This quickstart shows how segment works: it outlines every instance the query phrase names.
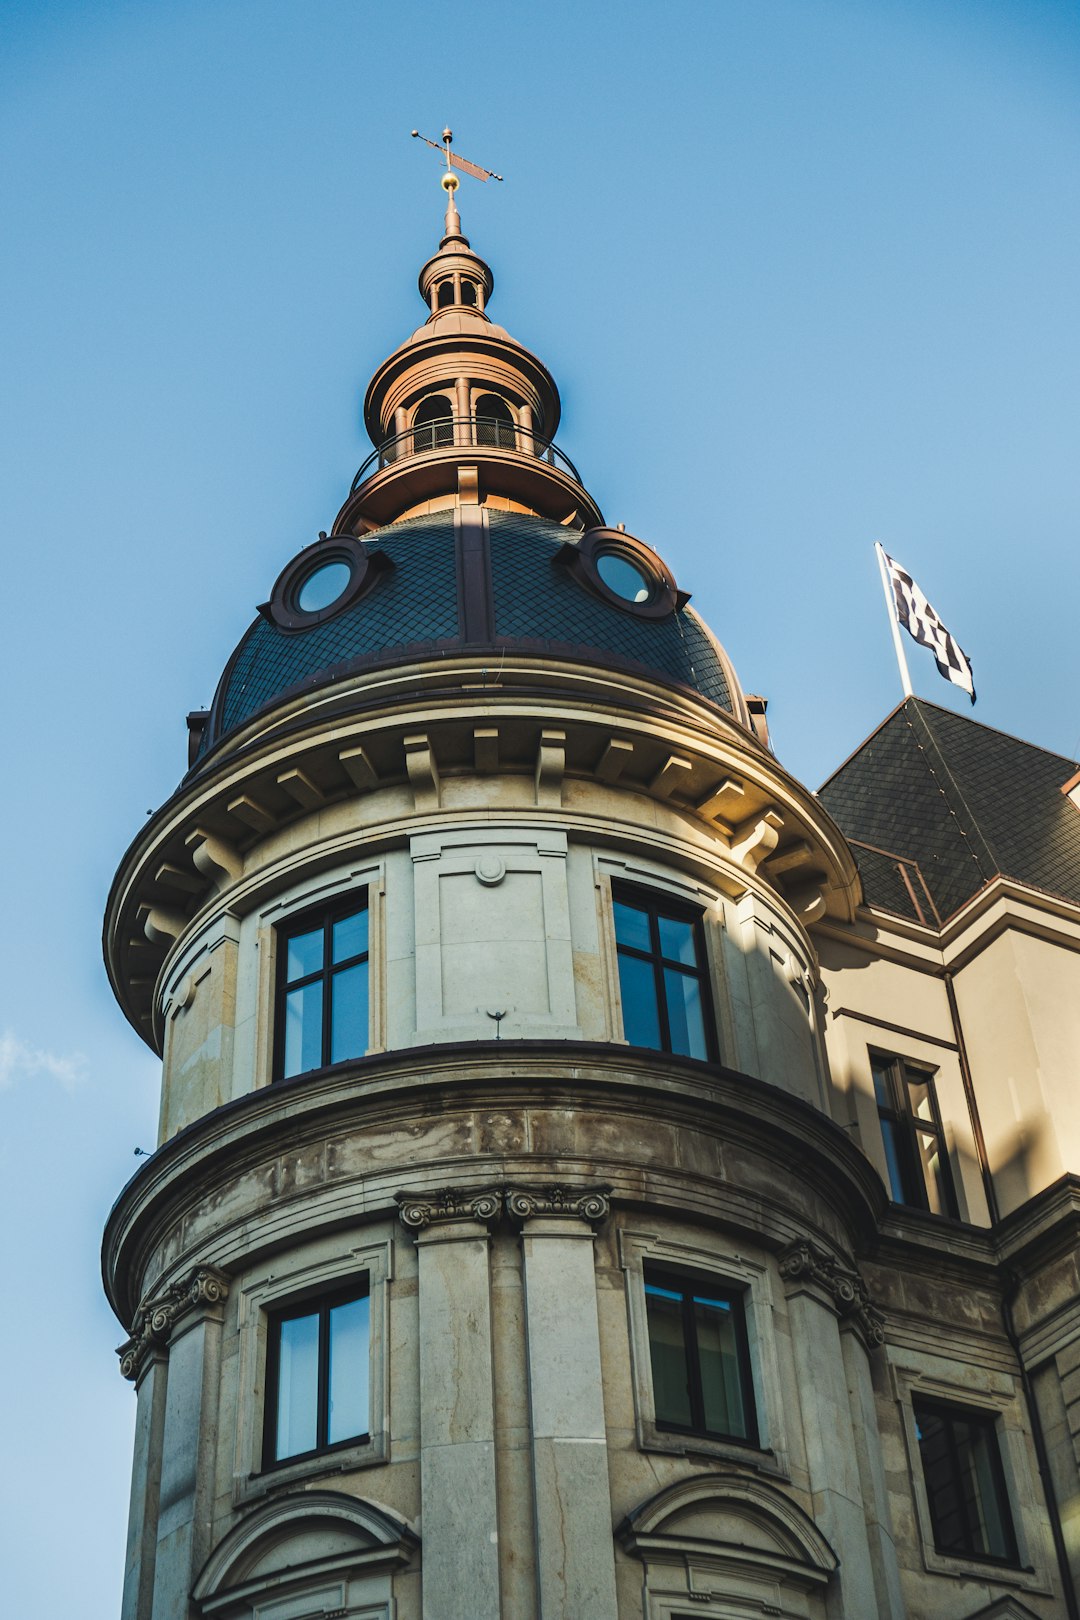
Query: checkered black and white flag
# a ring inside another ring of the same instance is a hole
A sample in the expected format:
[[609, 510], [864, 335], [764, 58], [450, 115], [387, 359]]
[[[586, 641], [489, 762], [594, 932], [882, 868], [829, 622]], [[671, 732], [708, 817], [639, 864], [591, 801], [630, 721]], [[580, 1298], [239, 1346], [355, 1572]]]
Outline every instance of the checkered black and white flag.
[[883, 553], [894, 596], [897, 619], [916, 642], [932, 651], [941, 675], [968, 693], [973, 705], [976, 699], [971, 663], [954, 638], [947, 630], [924, 594], [907, 571], [887, 553]]

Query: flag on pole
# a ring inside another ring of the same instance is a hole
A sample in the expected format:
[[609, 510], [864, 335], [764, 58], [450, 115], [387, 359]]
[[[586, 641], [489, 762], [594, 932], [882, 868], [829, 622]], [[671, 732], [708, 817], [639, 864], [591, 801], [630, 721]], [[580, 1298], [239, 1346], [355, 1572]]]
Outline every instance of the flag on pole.
[[939, 674], [968, 693], [973, 705], [976, 701], [971, 662], [942, 622], [924, 594], [907, 571], [887, 553], [882, 551], [893, 593], [897, 619], [917, 643], [930, 649], [934, 655]]

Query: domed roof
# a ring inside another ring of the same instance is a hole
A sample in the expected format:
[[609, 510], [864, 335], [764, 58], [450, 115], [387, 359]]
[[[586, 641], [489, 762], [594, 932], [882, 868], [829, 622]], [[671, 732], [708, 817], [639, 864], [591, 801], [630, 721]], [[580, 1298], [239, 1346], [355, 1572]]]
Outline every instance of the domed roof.
[[[220, 681], [198, 751], [198, 761], [252, 717], [301, 692], [340, 681], [363, 670], [481, 651], [566, 659], [628, 670], [689, 690], [745, 723], [744, 703], [727, 658], [660, 561], [642, 542], [606, 529], [579, 537], [557, 522], [531, 514], [475, 507], [411, 517], [366, 534], [361, 542], [340, 535], [320, 543], [328, 560], [344, 542], [353, 548], [362, 588], [347, 590], [320, 612], [284, 611], [281, 601], [304, 604], [305, 582], [323, 563], [312, 547], [282, 573], [273, 600], [243, 637]], [[606, 585], [603, 559], [620, 556], [624, 567], [636, 568], [655, 588], [632, 597]]]

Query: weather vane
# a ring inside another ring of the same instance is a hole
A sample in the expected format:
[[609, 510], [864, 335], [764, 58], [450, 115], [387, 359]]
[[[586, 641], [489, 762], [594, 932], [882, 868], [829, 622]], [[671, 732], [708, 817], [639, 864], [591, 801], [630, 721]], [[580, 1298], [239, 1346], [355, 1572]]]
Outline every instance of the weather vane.
[[502, 182], [503, 176], [473, 163], [451, 150], [452, 132], [448, 126], [443, 132], [441, 143], [431, 140], [414, 129], [411, 133], [414, 138], [419, 138], [435, 150], [445, 153], [446, 171], [442, 180], [443, 187], [449, 192], [456, 190], [459, 184], [458, 179], [450, 172], [454, 167], [484, 182], [491, 179]]

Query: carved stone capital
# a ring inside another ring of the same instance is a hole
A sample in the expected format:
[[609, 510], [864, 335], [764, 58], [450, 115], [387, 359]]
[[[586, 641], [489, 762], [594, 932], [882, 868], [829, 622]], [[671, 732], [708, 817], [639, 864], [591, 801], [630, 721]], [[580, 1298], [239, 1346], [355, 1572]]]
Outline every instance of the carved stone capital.
[[145, 1360], [156, 1349], [165, 1350], [178, 1322], [192, 1312], [221, 1304], [228, 1295], [229, 1281], [225, 1274], [212, 1267], [201, 1266], [195, 1268], [187, 1278], [169, 1285], [162, 1293], [145, 1297], [137, 1309], [129, 1339], [117, 1349], [122, 1376], [130, 1380], [136, 1379]]
[[869, 1347], [878, 1347], [885, 1342], [884, 1318], [874, 1306], [868, 1291], [857, 1271], [846, 1268], [830, 1253], [807, 1239], [799, 1239], [781, 1253], [779, 1264], [781, 1276], [788, 1281], [804, 1280], [817, 1285], [830, 1297], [838, 1316], [850, 1319]]
[[498, 1218], [502, 1211], [502, 1193], [500, 1188], [490, 1188], [477, 1192], [472, 1189], [449, 1188], [430, 1194], [416, 1194], [401, 1192], [395, 1195], [402, 1223], [411, 1230], [418, 1232], [432, 1225], [471, 1221], [490, 1227]]
[[544, 1187], [507, 1187], [506, 1192], [506, 1206], [508, 1215], [516, 1222], [544, 1218], [579, 1219], [595, 1226], [606, 1218], [610, 1211], [610, 1188], [606, 1186], [588, 1189], [567, 1188], [560, 1185], [552, 1185]]

